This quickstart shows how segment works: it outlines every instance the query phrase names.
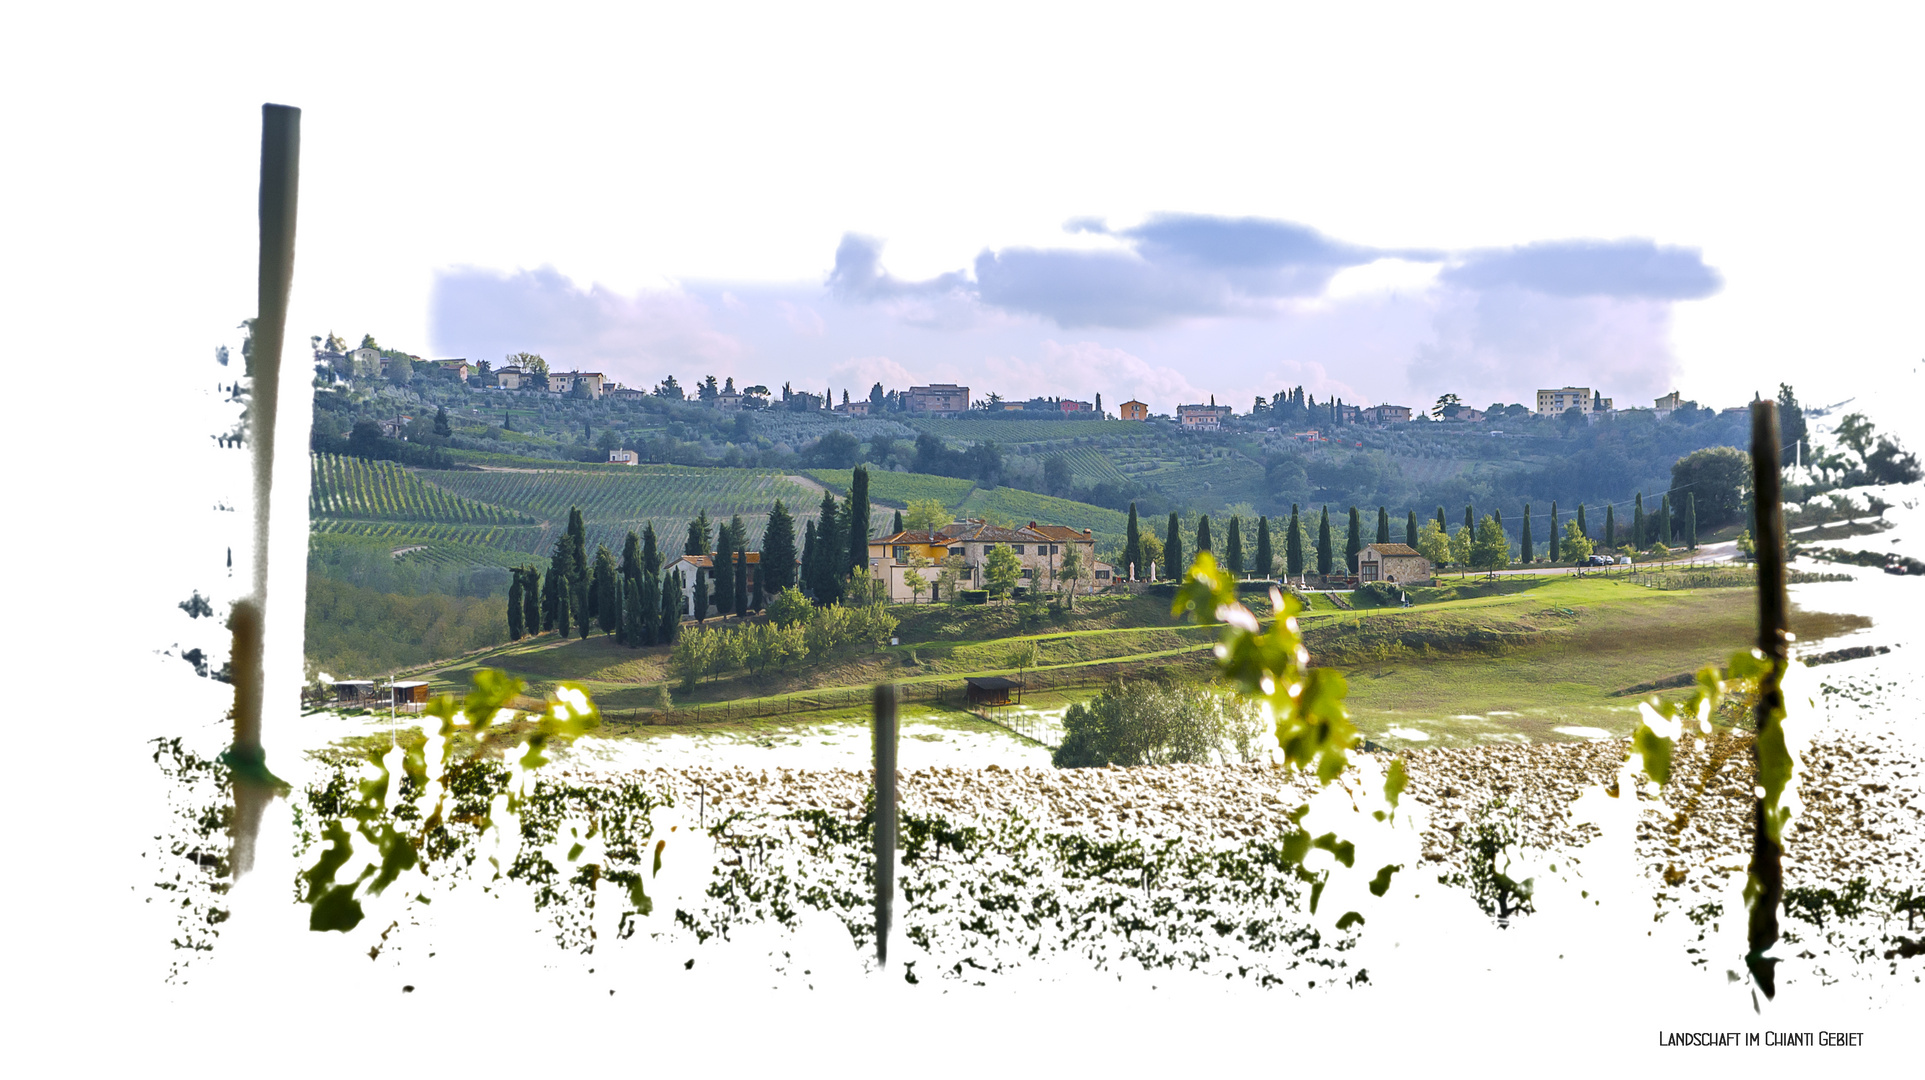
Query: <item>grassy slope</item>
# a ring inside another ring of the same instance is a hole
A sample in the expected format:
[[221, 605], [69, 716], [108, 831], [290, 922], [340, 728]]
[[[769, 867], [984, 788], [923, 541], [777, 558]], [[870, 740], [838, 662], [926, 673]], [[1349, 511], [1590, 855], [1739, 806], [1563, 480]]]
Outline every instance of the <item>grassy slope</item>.
[[[1752, 593], [1743, 589], [1658, 591], [1612, 581], [1559, 580], [1504, 592], [1403, 609], [1345, 612], [1322, 606], [1302, 617], [1315, 662], [1343, 670], [1351, 682], [1350, 708], [1371, 738], [1391, 744], [1408, 741], [1388, 734], [1389, 730], [1420, 731], [1443, 743], [1503, 736], [1558, 739], [1558, 726], [1596, 727], [1620, 735], [1635, 721], [1635, 698], [1613, 696], [1624, 688], [1723, 659], [1750, 641]], [[739, 673], [704, 683], [680, 704], [798, 695], [830, 688], [858, 688], [878, 681], [954, 683], [967, 674], [1010, 673], [1009, 658], [1019, 642], [1037, 642], [1040, 665], [1053, 683], [1094, 687], [1123, 664], [1161, 670], [1175, 667], [1201, 674], [1207, 667], [1211, 631], [1175, 624], [1161, 600], [1138, 597], [1087, 602], [1063, 623], [1023, 628], [1015, 608], [902, 607], [901, 645], [872, 653], [852, 652], [758, 679]], [[611, 712], [646, 706], [654, 684], [667, 679], [665, 649], [629, 651], [604, 638], [559, 643], [550, 635], [434, 669], [430, 677], [453, 687], [476, 665], [500, 666], [542, 685], [564, 678], [582, 681]], [[1793, 624], [1804, 641], [1847, 630], [1848, 620], [1803, 618]], [[907, 664], [912, 649], [921, 663]]]

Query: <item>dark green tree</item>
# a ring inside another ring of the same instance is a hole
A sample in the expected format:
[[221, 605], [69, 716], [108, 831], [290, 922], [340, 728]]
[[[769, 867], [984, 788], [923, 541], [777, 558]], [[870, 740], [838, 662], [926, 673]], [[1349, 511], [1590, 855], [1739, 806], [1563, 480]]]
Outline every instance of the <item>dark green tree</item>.
[[640, 569], [643, 576], [655, 574], [660, 571], [663, 561], [658, 545], [657, 538], [651, 522], [645, 525], [640, 554]]
[[796, 565], [796, 540], [793, 519], [783, 503], [777, 500], [769, 515], [764, 531], [762, 552], [757, 575], [760, 587], [766, 593], [775, 594], [794, 584]]
[[1143, 569], [1141, 537], [1136, 502], [1132, 501], [1129, 507], [1123, 556], [1126, 572], [1131, 580], [1135, 580], [1138, 572]]
[[682, 572], [676, 571], [663, 577], [661, 621], [657, 636], [660, 644], [673, 646], [680, 633], [680, 624], [687, 599], [685, 581]]
[[636, 602], [639, 610], [638, 628], [641, 645], [654, 646], [661, 643], [661, 608], [660, 580], [656, 574], [645, 572], [642, 576]]
[[1436, 517], [1440, 532], [1441, 531], [1448, 534], [1449, 529], [1444, 507], [1440, 505], [1437, 508]]
[[1174, 582], [1180, 582], [1183, 578], [1188, 565], [1183, 557], [1179, 515], [1173, 511], [1169, 514], [1164, 553], [1164, 578]]
[[1548, 544], [1549, 558], [1553, 564], [1560, 562], [1560, 529], [1561, 529], [1558, 503], [1554, 500], [1552, 506]]
[[1286, 539], [1286, 576], [1292, 579], [1300, 579], [1304, 573], [1305, 561], [1305, 554], [1302, 547], [1303, 534], [1297, 504], [1293, 504]]
[[1691, 550], [1696, 551], [1698, 547], [1696, 514], [1694, 493], [1688, 493], [1686, 497], [1685, 528], [1687, 543]]
[[614, 635], [621, 630], [621, 598], [619, 590], [617, 567], [614, 557], [605, 545], [598, 545], [595, 557], [591, 588], [594, 598], [593, 602], [597, 623], [606, 635]]
[[572, 545], [567, 535], [557, 538], [550, 557], [551, 563], [542, 597], [544, 630], [560, 628], [564, 636], [569, 632], [561, 619], [560, 612], [571, 590], [568, 584], [572, 577], [569, 565], [572, 555]]
[[1326, 577], [1334, 571], [1334, 546], [1328, 512], [1327, 503], [1321, 513], [1317, 546], [1317, 565], [1319, 574]]
[[1643, 508], [1641, 491], [1636, 496], [1632, 534], [1632, 545], [1634, 549], [1641, 550], [1648, 545], [1646, 516]]
[[433, 431], [436, 436], [445, 438], [452, 437], [452, 429], [447, 417], [445, 407], [438, 407], [434, 421]]
[[1347, 573], [1355, 575], [1358, 571], [1358, 558], [1363, 546], [1363, 527], [1358, 507], [1352, 506], [1349, 511], [1348, 530], [1345, 546]]
[[1790, 385], [1781, 383], [1778, 397], [1782, 465], [1793, 465], [1800, 461], [1810, 461], [1810, 448], [1803, 411]]
[[1411, 547], [1415, 548], [1419, 527], [1414, 510], [1408, 510], [1405, 531], [1404, 544]]
[[1476, 525], [1473, 513], [1473, 508], [1471, 504], [1467, 504], [1465, 509], [1464, 520], [1464, 527], [1474, 532]]
[[541, 630], [540, 573], [534, 566], [530, 565], [523, 568], [524, 583], [523, 596], [524, 607], [522, 616], [525, 631], [532, 636]]
[[1614, 515], [1614, 508], [1612, 504], [1607, 504], [1604, 531], [1604, 546], [1615, 550], [1617, 543], [1617, 539]]
[[718, 614], [724, 617], [735, 611], [736, 605], [734, 587], [735, 576], [733, 570], [734, 559], [733, 538], [730, 530], [725, 527], [716, 531], [716, 550], [711, 567], [713, 575], [713, 595]]
[[1580, 503], [1577, 512], [1578, 529], [1581, 534], [1588, 538], [1590, 535], [1587, 522], [1585, 504]]
[[1673, 546], [1672, 506], [1668, 491], [1662, 496], [1659, 517], [1659, 541], [1667, 548]]
[[840, 600], [842, 582], [846, 573], [847, 532], [843, 520], [845, 508], [839, 506], [833, 494], [825, 491], [817, 523], [815, 580], [811, 583], [815, 601], [823, 606]]
[[707, 572], [698, 567], [696, 577], [693, 600], [693, 607], [698, 624], [705, 623], [710, 603], [710, 591]]
[[891, 531], [892, 536], [901, 534], [904, 530], [904, 523], [901, 510], [897, 509], [894, 514]]
[[1379, 506], [1376, 536], [1376, 542], [1380, 544], [1390, 544], [1390, 525], [1386, 507]]
[[1534, 561], [1534, 544], [1532, 515], [1531, 504], [1525, 504], [1520, 546], [1521, 561], [1527, 564]]
[[1226, 566], [1233, 575], [1242, 576], [1245, 568], [1240, 521], [1238, 517], [1233, 515], [1230, 520], [1226, 537], [1224, 559]]
[[1274, 573], [1274, 556], [1272, 536], [1268, 524], [1267, 516], [1259, 516], [1257, 533], [1254, 571], [1257, 576], [1269, 579]]
[[524, 608], [524, 576], [518, 567], [512, 572], [508, 598], [508, 606], [507, 615], [510, 641], [517, 641], [524, 636], [523, 612]]
[[684, 554], [700, 556], [712, 554], [711, 537], [712, 528], [705, 510], [702, 510], [696, 519], [689, 522]]
[[735, 614], [739, 617], [747, 616], [749, 602], [747, 560], [747, 552], [737, 548], [734, 554], [734, 578], [731, 592], [733, 597]]
[[641, 593], [637, 578], [624, 576], [623, 580], [624, 604], [624, 643], [633, 649], [647, 644], [647, 638]]
[[845, 510], [847, 543], [847, 557], [842, 567], [838, 568], [838, 577], [867, 566], [870, 529], [869, 473], [866, 467], [857, 466], [853, 471], [849, 498]]
[[1209, 517], [1205, 515], [1200, 515], [1196, 538], [1196, 552], [1213, 551]]
[[805, 522], [803, 545], [800, 560], [800, 587], [813, 597], [817, 578], [817, 559], [816, 527], [814, 521]]

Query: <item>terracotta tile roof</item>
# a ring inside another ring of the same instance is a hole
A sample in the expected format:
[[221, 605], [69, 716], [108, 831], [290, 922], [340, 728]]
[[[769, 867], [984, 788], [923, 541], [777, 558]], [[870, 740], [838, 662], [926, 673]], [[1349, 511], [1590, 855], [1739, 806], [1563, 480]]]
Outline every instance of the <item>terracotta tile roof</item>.
[[904, 531], [902, 532], [870, 541], [871, 544], [912, 544], [943, 545], [951, 542], [952, 538], [941, 533], [918, 531]]
[[1366, 546], [1384, 556], [1409, 557], [1421, 556], [1421, 552], [1405, 544], [1393, 543], [1373, 543]]
[[1040, 525], [1031, 521], [1028, 526], [1028, 531], [1034, 532], [1052, 541], [1061, 542], [1093, 540], [1093, 535], [1087, 532], [1060, 525]]
[[[682, 554], [668, 560], [665, 565], [670, 565], [679, 561], [685, 561], [698, 568], [709, 569], [713, 567], [713, 554], [707, 555], [690, 555]], [[747, 551], [747, 563], [751, 565], [759, 564], [761, 553], [756, 551]]]

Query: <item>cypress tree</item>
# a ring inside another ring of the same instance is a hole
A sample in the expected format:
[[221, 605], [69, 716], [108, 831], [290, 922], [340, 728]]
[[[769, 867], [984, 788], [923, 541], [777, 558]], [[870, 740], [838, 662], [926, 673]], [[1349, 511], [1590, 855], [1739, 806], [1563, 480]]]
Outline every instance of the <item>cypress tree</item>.
[[866, 467], [858, 466], [853, 471], [850, 494], [845, 510], [848, 553], [845, 565], [838, 573], [838, 577], [867, 566], [870, 529], [869, 473]]
[[1182, 579], [1187, 565], [1183, 559], [1179, 517], [1173, 510], [1169, 515], [1166, 539], [1164, 549], [1164, 577], [1169, 580], [1178, 581]]
[[1634, 550], [1641, 550], [1646, 544], [1646, 525], [1641, 492], [1636, 497], [1634, 512], [1634, 518], [1631, 539]]
[[1286, 539], [1286, 578], [1300, 579], [1304, 571], [1304, 552], [1302, 546], [1303, 535], [1297, 504], [1293, 504]]
[[1126, 537], [1123, 555], [1126, 566], [1125, 568], [1130, 580], [1136, 580], [1136, 576], [1142, 569], [1142, 551], [1136, 502], [1132, 501], [1130, 505], [1126, 529]]
[[1495, 510], [1491, 516], [1501, 530], [1503, 526], [1501, 516], [1501, 510]]
[[1259, 577], [1270, 578], [1274, 573], [1274, 556], [1272, 539], [1266, 516], [1259, 516], [1256, 543], [1256, 553], [1255, 572]]
[[524, 581], [523, 600], [524, 604], [523, 621], [525, 631], [531, 636], [540, 632], [541, 611], [539, 571], [533, 566], [529, 565], [523, 569]]
[[1354, 574], [1358, 572], [1358, 560], [1363, 544], [1361, 518], [1357, 507], [1350, 507], [1348, 526], [1348, 535], [1345, 544], [1347, 573]]
[[1380, 544], [1390, 544], [1390, 526], [1386, 508], [1380, 505], [1378, 517], [1376, 542]]
[[576, 624], [585, 630], [588, 618], [592, 613], [593, 598], [590, 592], [590, 581], [592, 569], [586, 546], [585, 526], [579, 507], [571, 507], [567, 532], [571, 544], [570, 575], [569, 580], [573, 587], [573, 612]]
[[710, 602], [708, 578], [706, 571], [698, 567], [695, 583], [693, 605], [696, 619], [699, 624], [705, 623]]
[[1196, 553], [1200, 553], [1213, 550], [1209, 519], [1207, 515], [1200, 515], [1196, 539]]
[[657, 538], [651, 522], [646, 524], [640, 552], [640, 569], [643, 576], [659, 573], [663, 560], [657, 544]]
[[1475, 522], [1473, 514], [1473, 508], [1471, 504], [1467, 504], [1465, 509], [1464, 520], [1464, 526], [1474, 532], [1475, 528]]
[[637, 577], [623, 577], [624, 605], [624, 628], [623, 639], [625, 644], [632, 648], [640, 647], [646, 644], [642, 599]]
[[562, 602], [569, 591], [567, 584], [571, 577], [569, 565], [572, 549], [567, 536], [558, 537], [551, 553], [551, 566], [546, 578], [545, 587], [542, 595], [543, 611], [543, 630], [549, 630], [563, 626], [560, 616]]
[[625, 538], [620, 568], [621, 575], [624, 579], [638, 581], [642, 571], [640, 539], [634, 531], [630, 529]]
[[595, 559], [592, 586], [597, 623], [605, 634], [612, 635], [620, 631], [621, 607], [617, 568], [613, 556], [605, 545], [598, 545]]
[[697, 519], [689, 522], [687, 538], [685, 542], [684, 555], [708, 555], [712, 552], [710, 536], [711, 526], [705, 510], [702, 510]]
[[1448, 535], [1448, 524], [1444, 508], [1442, 505], [1437, 507], [1436, 518], [1440, 530]]
[[1614, 550], [1617, 545], [1614, 515], [1614, 508], [1612, 504], [1607, 504], [1604, 538], [1605, 546]]
[[551, 576], [560, 581], [556, 589], [556, 624], [559, 637], [564, 639], [570, 636], [572, 631], [571, 609], [573, 605], [574, 597], [572, 591], [567, 585], [563, 575], [555, 575], [551, 569]]
[[895, 510], [892, 525], [891, 535], [898, 535], [904, 531], [904, 523], [901, 510]]
[[734, 577], [732, 592], [735, 614], [739, 617], [745, 617], [748, 612], [748, 581], [746, 552], [738, 548], [735, 552]]
[[1668, 548], [1673, 545], [1672, 507], [1668, 492], [1662, 497], [1659, 518], [1659, 540]]
[[805, 522], [803, 546], [800, 561], [800, 586], [813, 597], [815, 593], [816, 569], [816, 532], [815, 521]]
[[1327, 504], [1322, 508], [1317, 545], [1317, 558], [1318, 574], [1328, 577], [1334, 567], [1332, 534], [1330, 528]]
[[645, 573], [642, 578], [637, 598], [639, 613], [639, 633], [642, 646], [655, 646], [661, 642], [661, 600], [659, 580], [655, 574]]
[[846, 531], [843, 527], [841, 511], [832, 493], [825, 492], [817, 524], [815, 576], [812, 585], [816, 602], [825, 605], [835, 602], [840, 596], [839, 583], [844, 575], [846, 542]]
[[733, 565], [734, 559], [733, 538], [730, 531], [726, 527], [716, 530], [716, 551], [711, 564], [713, 593], [718, 615], [725, 617], [735, 610], [734, 580]]
[[1405, 524], [1405, 536], [1404, 543], [1408, 546], [1415, 548], [1419, 529], [1414, 510], [1408, 510], [1407, 515], [1407, 520]]
[[1695, 510], [1695, 493], [1691, 493], [1687, 495], [1686, 510], [1686, 537], [1690, 549], [1694, 551], [1698, 548], [1696, 515]]
[[1559, 562], [1561, 553], [1559, 512], [1558, 503], [1554, 499], [1552, 507], [1548, 545], [1550, 561], [1554, 564]]
[[795, 533], [793, 519], [782, 502], [777, 500], [768, 518], [764, 532], [762, 555], [757, 576], [759, 588], [770, 594], [777, 593], [794, 584], [796, 565]]
[[766, 610], [766, 594], [764, 586], [764, 574], [761, 569], [767, 563], [767, 557], [765, 553], [751, 575], [752, 581], [751, 586], [750, 609], [758, 612]]
[[1230, 520], [1226, 539], [1225, 564], [1232, 574], [1241, 577], [1244, 571], [1243, 545], [1241, 539], [1241, 530], [1239, 517], [1233, 515]]
[[1526, 563], [1534, 562], [1534, 550], [1531, 507], [1529, 503], [1525, 504], [1520, 546], [1521, 552], [1521, 560]]
[[1578, 530], [1581, 535], [1589, 537], [1588, 525], [1586, 520], [1585, 505], [1580, 503], [1577, 513]]
[[662, 611], [662, 621], [658, 634], [661, 644], [673, 645], [680, 634], [680, 623], [687, 600], [684, 576], [680, 570], [664, 576]]
[[524, 636], [523, 617], [524, 600], [523, 591], [523, 575], [518, 567], [513, 571], [508, 596], [507, 618], [510, 641], [517, 641]]

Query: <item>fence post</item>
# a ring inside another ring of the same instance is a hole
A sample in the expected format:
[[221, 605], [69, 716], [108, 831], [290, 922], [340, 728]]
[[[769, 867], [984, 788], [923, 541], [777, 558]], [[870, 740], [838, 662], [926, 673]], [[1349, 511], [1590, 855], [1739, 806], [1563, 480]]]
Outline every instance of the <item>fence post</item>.
[[[1760, 771], [1764, 767], [1758, 751], [1774, 728], [1782, 725], [1784, 706], [1782, 680], [1789, 663], [1782, 507], [1780, 430], [1775, 402], [1763, 401], [1752, 404], [1752, 458], [1755, 514], [1759, 531], [1756, 549], [1759, 615], [1758, 647], [1772, 667], [1762, 680], [1754, 715], [1756, 730], [1753, 756]], [[1778, 909], [1783, 897], [1782, 844], [1768, 834], [1764, 798], [1754, 797], [1754, 848], [1749, 872], [1758, 894], [1750, 912], [1747, 966], [1768, 999], [1775, 996], [1775, 962], [1764, 954], [1779, 940]]]
[[893, 904], [896, 833], [897, 689], [891, 682], [875, 686], [873, 707], [874, 725], [876, 812], [874, 839], [875, 921], [878, 968], [885, 967]]

